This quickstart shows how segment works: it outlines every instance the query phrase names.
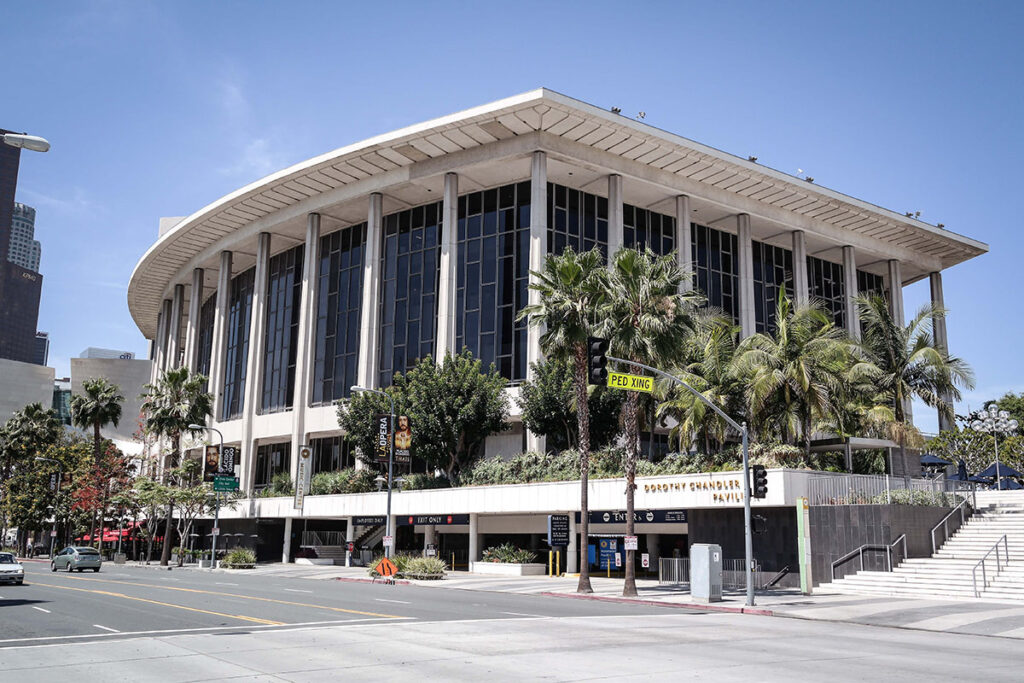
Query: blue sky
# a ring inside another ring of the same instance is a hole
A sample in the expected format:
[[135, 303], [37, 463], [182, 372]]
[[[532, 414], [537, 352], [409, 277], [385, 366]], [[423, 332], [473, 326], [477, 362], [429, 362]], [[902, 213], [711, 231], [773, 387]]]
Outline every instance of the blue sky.
[[[7, 1], [0, 53], [6, 84], [0, 102], [0, 126], [45, 135], [54, 145], [49, 154], [23, 153], [18, 200], [35, 206], [45, 280], [39, 326], [51, 334], [51, 364], [66, 375], [69, 359], [89, 345], [146, 352], [126, 307], [126, 286], [134, 264], [156, 238], [158, 217], [184, 215], [273, 170], [373, 135], [542, 86], [600, 106], [620, 106], [626, 115], [642, 110], [653, 125], [793, 174], [802, 169], [823, 185], [897, 211], [921, 211], [921, 218], [989, 243], [993, 252], [944, 273], [951, 350], [974, 365], [979, 387], [965, 397], [972, 406], [1009, 390], [1024, 391], [1024, 370], [1011, 340], [1023, 333], [1015, 274], [1022, 259], [1019, 213], [1013, 208], [1021, 188], [1023, 6], [1017, 3], [889, 2], [832, 3], [782, 2], [551, 3], [65, 2]], [[928, 299], [926, 282], [905, 289], [908, 313]], [[915, 413], [923, 430], [935, 431], [935, 416], [919, 406]]]

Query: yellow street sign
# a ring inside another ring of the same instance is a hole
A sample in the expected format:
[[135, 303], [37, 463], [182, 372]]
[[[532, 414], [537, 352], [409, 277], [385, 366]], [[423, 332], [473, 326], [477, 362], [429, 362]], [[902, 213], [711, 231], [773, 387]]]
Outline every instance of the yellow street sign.
[[653, 377], [627, 374], [621, 373], [609, 372], [607, 382], [607, 386], [612, 388], [651, 393], [653, 390]]

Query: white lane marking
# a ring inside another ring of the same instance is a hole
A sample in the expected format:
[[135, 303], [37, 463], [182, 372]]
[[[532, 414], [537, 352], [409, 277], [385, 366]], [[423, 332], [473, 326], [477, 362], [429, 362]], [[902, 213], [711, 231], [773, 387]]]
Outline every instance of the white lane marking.
[[240, 585], [236, 583], [221, 582], [216, 582], [216, 585], [236, 586]]
[[284, 589], [284, 590], [289, 592], [308, 593], [312, 593], [314, 592], [310, 590], [290, 589]]
[[93, 624], [94, 627], [113, 633], [120, 633], [120, 631], [115, 629], [98, 624]]
[[32, 606], [33, 609], [43, 612], [48, 614], [51, 613], [49, 610], [36, 606]]
[[410, 602], [406, 601], [386, 599], [374, 599], [377, 601], [390, 603], [403, 604], [411, 604]]
[[39, 645], [18, 645], [2, 648], [0, 650], [63, 646], [63, 643], [49, 643], [44, 641], [70, 641], [91, 638], [97, 639], [116, 638], [120, 637], [127, 640], [131, 636], [166, 635], [189, 635], [195, 633], [223, 631], [250, 631], [271, 629], [290, 630], [303, 630], [307, 628], [330, 628], [353, 625], [360, 625], [371, 622], [411, 621], [413, 617], [378, 618], [353, 619], [333, 621], [307, 622], [293, 624], [207, 627], [187, 629], [174, 629], [111, 633], [100, 633], [24, 638], [0, 640], [0, 644], [39, 642]]
[[500, 612], [503, 614], [515, 616], [529, 617], [534, 618], [545, 618], [545, 615], [532, 614], [512, 612]]

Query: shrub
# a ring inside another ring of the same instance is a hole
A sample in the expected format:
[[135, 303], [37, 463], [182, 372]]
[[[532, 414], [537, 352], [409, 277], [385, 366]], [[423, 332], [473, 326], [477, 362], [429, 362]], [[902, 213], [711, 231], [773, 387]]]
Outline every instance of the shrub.
[[417, 474], [406, 475], [403, 490], [420, 490], [431, 489], [448, 488], [452, 485], [447, 478], [442, 476], [434, 476], [433, 474], [415, 473]]
[[877, 504], [884, 504], [888, 502], [898, 505], [931, 506], [942, 507], [952, 507], [957, 503], [955, 496], [945, 493], [922, 490], [894, 489], [889, 492], [888, 497], [884, 492], [875, 496], [870, 502]]
[[353, 468], [347, 468], [341, 470], [318, 473], [312, 477], [310, 487], [310, 495], [327, 495], [361, 493], [376, 491], [376, 485], [375, 478], [377, 474], [374, 470], [368, 469], [357, 470]]
[[226, 553], [221, 563], [228, 567], [238, 567], [248, 565], [255, 565], [256, 561], [256, 556], [253, 550], [245, 548], [234, 548]]
[[406, 564], [405, 569], [401, 572], [404, 577], [418, 579], [438, 579], [443, 578], [447, 567], [444, 561], [437, 557], [411, 557]]
[[532, 551], [519, 548], [510, 543], [506, 543], [501, 545], [488, 548], [483, 551], [483, 561], [487, 562], [520, 564], [532, 563], [535, 559], [537, 555]]

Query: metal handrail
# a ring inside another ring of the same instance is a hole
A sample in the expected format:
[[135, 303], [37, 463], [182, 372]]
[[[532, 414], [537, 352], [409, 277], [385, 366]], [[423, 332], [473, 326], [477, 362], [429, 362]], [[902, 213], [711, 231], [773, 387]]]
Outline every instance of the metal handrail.
[[999, 544], [1003, 544], [1007, 566], [1009, 562], [1008, 544], [1007, 535], [1004, 534], [985, 554], [972, 570], [972, 577], [975, 597], [980, 599], [981, 595], [977, 587], [977, 580], [976, 573], [979, 566], [981, 567], [983, 575], [983, 590], [987, 589], [988, 585], [987, 573], [985, 564], [989, 556], [994, 550], [996, 554], [996, 571], [993, 579], [998, 575], [1002, 567], [999, 551]]
[[887, 571], [893, 571], [892, 549], [898, 544], [903, 544], [903, 559], [906, 559], [908, 553], [906, 539], [906, 534], [902, 534], [889, 545], [875, 544], [865, 544], [841, 557], [831, 564], [831, 571], [832, 581], [835, 582], [835, 571], [836, 567], [857, 554], [860, 560], [860, 571], [864, 571], [863, 552], [866, 550], [885, 550], [887, 559]]
[[943, 543], [949, 539], [948, 525], [948, 521], [955, 513], [959, 512], [961, 517], [961, 527], [966, 523], [965, 507], [969, 501], [965, 496], [962, 501], [952, 510], [937, 524], [932, 528], [930, 533], [933, 555], [937, 553], [937, 546], [935, 538], [935, 532], [941, 526], [943, 527], [944, 535]]
[[902, 561], [908, 559], [908, 552], [907, 548], [906, 533], [902, 534], [889, 545], [889, 564], [890, 568], [889, 571], [893, 571], [892, 550], [897, 544], [902, 543], [903, 551]]

